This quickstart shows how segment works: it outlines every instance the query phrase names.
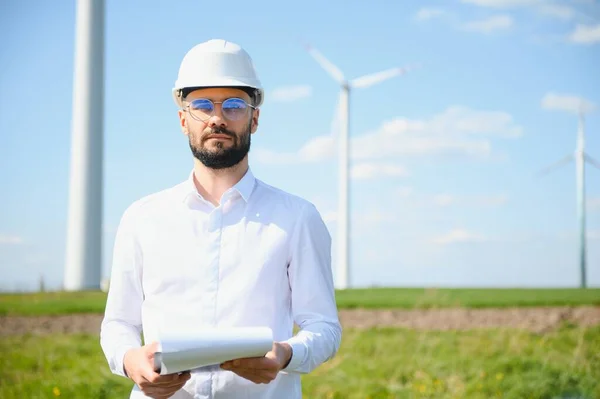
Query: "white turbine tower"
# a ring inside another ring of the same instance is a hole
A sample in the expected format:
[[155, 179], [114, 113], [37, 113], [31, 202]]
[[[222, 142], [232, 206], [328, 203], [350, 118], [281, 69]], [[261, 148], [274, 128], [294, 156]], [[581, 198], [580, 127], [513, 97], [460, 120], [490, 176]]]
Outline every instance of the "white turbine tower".
[[350, 230], [349, 211], [349, 142], [350, 90], [358, 88], [367, 88], [396, 76], [406, 73], [411, 68], [407, 67], [393, 68], [359, 77], [349, 81], [344, 76], [340, 69], [328, 60], [312, 46], [306, 44], [307, 51], [328, 74], [340, 85], [341, 89], [338, 106], [335, 113], [335, 119], [339, 118], [338, 151], [338, 165], [339, 180], [337, 234], [338, 239], [337, 284], [337, 289], [345, 289], [350, 287], [349, 235]]
[[88, 289], [99, 289], [101, 276], [102, 216], [103, 143], [104, 59], [104, 0], [77, 0], [75, 60], [72, 117], [72, 143], [66, 260], [64, 278], [64, 289], [73, 291]]
[[579, 257], [578, 261], [580, 268], [580, 288], [587, 288], [586, 273], [587, 260], [586, 239], [586, 194], [585, 171], [585, 165], [586, 161], [592, 165], [600, 169], [600, 163], [585, 152], [585, 135], [584, 114], [583, 105], [579, 109], [579, 117], [577, 143], [575, 152], [568, 155], [547, 167], [540, 172], [540, 176], [546, 174], [553, 170], [574, 160], [576, 165], [576, 180], [577, 216], [579, 224], [579, 230], [578, 234], [579, 244]]

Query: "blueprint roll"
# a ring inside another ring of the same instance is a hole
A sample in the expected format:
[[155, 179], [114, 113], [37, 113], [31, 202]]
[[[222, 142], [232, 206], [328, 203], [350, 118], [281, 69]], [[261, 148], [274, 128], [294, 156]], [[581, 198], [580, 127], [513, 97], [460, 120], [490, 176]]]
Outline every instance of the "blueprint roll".
[[203, 367], [218, 365], [226, 361], [239, 358], [262, 357], [272, 349], [273, 343], [273, 334], [271, 329], [267, 327], [235, 327], [231, 328], [203, 328], [196, 331], [187, 331], [183, 333], [170, 333], [161, 337], [158, 341], [158, 348], [154, 355], [154, 368], [156, 372], [162, 375], [184, 372]]

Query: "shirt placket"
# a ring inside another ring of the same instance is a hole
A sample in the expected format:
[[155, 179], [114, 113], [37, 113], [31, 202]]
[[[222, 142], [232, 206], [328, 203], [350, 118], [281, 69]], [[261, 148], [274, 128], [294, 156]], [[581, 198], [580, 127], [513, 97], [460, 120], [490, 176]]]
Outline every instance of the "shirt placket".
[[207, 247], [209, 273], [207, 273], [208, 281], [206, 282], [203, 309], [203, 313], [207, 326], [215, 327], [217, 323], [216, 318], [216, 306], [217, 294], [219, 286], [219, 270], [221, 254], [222, 221], [223, 217], [222, 207], [217, 207], [210, 213], [208, 221], [208, 232], [207, 236], [208, 240]]
[[[207, 262], [209, 273], [206, 274], [207, 280], [205, 286], [205, 292], [203, 296], [202, 311], [206, 325], [213, 327], [217, 327], [217, 301], [219, 285], [219, 273], [221, 260], [222, 248], [223, 206], [228, 199], [224, 196], [221, 202], [221, 205], [213, 209], [209, 215], [207, 226], [207, 243], [206, 248], [207, 258]], [[201, 399], [213, 398], [213, 385], [214, 373], [211, 372], [210, 377], [198, 384], [196, 388], [197, 392], [194, 398]]]

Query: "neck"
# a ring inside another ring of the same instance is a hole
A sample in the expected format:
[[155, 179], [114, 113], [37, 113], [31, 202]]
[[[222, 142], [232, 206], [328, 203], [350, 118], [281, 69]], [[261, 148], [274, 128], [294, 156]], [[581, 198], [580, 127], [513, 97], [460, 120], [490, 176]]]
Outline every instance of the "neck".
[[218, 206], [223, 193], [239, 182], [248, 170], [248, 161], [246, 157], [238, 164], [230, 168], [216, 170], [208, 168], [195, 158], [194, 161], [194, 183], [198, 191], [206, 200], [211, 202], [213, 205]]

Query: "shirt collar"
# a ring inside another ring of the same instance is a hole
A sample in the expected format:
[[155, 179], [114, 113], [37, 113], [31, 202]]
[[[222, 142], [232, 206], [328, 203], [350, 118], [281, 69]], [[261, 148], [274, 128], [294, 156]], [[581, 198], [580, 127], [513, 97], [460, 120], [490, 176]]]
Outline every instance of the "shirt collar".
[[249, 166], [247, 171], [242, 178], [233, 188], [238, 191], [238, 192], [246, 202], [248, 202], [254, 188], [256, 180]]
[[[244, 201], [248, 202], [254, 188], [255, 182], [256, 180], [252, 172], [250, 166], [244, 175], [237, 184], [230, 188], [227, 192], [236, 191], [244, 200]], [[194, 183], [194, 170], [192, 169], [188, 176], [187, 180], [184, 183], [185, 192], [184, 193], [184, 201], [188, 199], [190, 196], [194, 196], [202, 198], [201, 194], [198, 191]]]

